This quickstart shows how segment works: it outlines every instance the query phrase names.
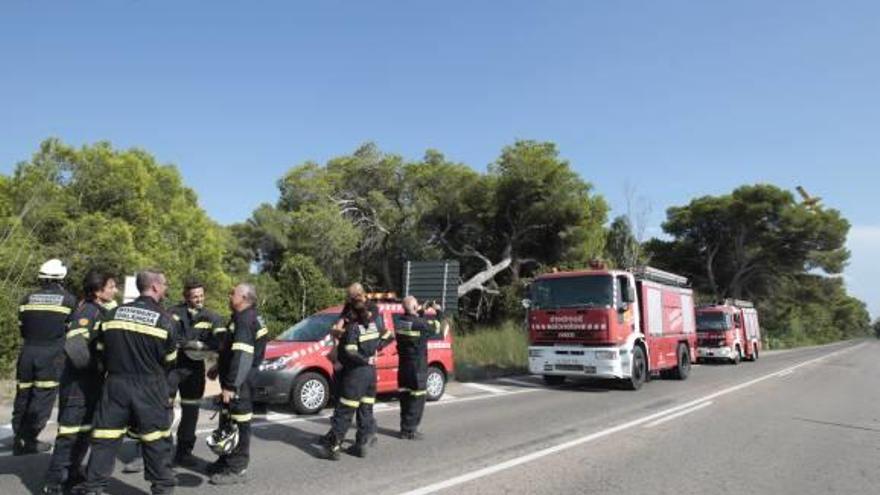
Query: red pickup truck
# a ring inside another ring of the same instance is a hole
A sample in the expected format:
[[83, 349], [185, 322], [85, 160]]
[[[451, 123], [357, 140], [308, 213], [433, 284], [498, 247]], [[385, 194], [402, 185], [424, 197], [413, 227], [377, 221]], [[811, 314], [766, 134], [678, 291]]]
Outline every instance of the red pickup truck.
[[[264, 361], [256, 377], [254, 401], [273, 404], [289, 403], [299, 414], [314, 414], [326, 407], [332, 396], [334, 367], [329, 355], [334, 347], [334, 340], [329, 334], [330, 327], [337, 321], [343, 306], [334, 306], [307, 317], [279, 335], [267, 345]], [[452, 346], [452, 335], [448, 324], [443, 324], [441, 333], [430, 338], [428, 345], [428, 359], [427, 396], [429, 401], [439, 400], [445, 391], [446, 381], [455, 373]], [[398, 359], [396, 343], [392, 343], [377, 354], [377, 393], [382, 394], [396, 393], [398, 389], [397, 379]], [[377, 327], [394, 330], [404, 311], [400, 301], [378, 303]], [[429, 311], [426, 317], [431, 318], [434, 312]]]

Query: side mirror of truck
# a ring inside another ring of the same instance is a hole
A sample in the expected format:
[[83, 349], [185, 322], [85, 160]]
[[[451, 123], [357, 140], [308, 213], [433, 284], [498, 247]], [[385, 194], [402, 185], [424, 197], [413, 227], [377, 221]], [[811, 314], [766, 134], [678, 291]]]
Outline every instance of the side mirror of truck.
[[523, 308], [528, 309], [531, 307], [531, 300], [526, 298], [527, 299], [522, 299], [521, 303], [523, 307]]
[[627, 289], [624, 294], [624, 302], [629, 303], [634, 303], [636, 298], [635, 295], [635, 290], [631, 287], [627, 287]]
[[618, 308], [618, 310], [621, 314], [622, 313], [626, 312], [629, 308], [629, 303], [625, 301], [623, 302], [622, 302]]

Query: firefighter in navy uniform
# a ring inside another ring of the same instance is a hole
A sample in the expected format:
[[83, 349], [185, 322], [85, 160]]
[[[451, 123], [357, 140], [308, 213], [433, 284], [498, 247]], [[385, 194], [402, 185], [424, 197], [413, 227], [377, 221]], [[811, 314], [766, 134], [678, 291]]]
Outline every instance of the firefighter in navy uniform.
[[230, 292], [229, 305], [232, 312], [231, 320], [227, 327], [227, 336], [220, 351], [218, 365], [218, 373], [221, 386], [221, 406], [220, 429], [231, 423], [237, 434], [237, 444], [228, 453], [221, 455], [211, 467], [212, 475], [209, 482], [216, 485], [230, 485], [248, 482], [246, 471], [249, 464], [250, 425], [253, 413], [252, 396], [252, 384], [259, 366], [263, 361], [267, 339], [268, 330], [256, 310], [257, 295], [253, 284], [241, 283]]
[[177, 349], [176, 323], [161, 305], [167, 291], [167, 283], [163, 273], [155, 270], [145, 270], [137, 274], [136, 283], [140, 296], [132, 302], [118, 307], [109, 313], [98, 334], [96, 345], [103, 349], [101, 358], [106, 372], [104, 387], [94, 416], [91, 444], [92, 451], [87, 468], [87, 481], [77, 487], [77, 493], [101, 494], [113, 472], [117, 452], [129, 427], [137, 431], [144, 457], [146, 480], [150, 481], [152, 494], [173, 494], [176, 479], [171, 469], [170, 426], [170, 407], [167, 373], [176, 361]]
[[46, 424], [51, 414], [64, 364], [64, 343], [69, 319], [77, 304], [76, 298], [59, 283], [66, 277], [67, 269], [60, 260], [52, 259], [40, 266], [39, 277], [42, 288], [22, 298], [19, 308], [19, 320], [22, 345], [18, 360], [16, 373], [17, 387], [12, 416], [12, 426], [14, 434], [13, 455], [21, 455], [48, 451], [51, 446], [36, 439]]
[[432, 302], [427, 306], [437, 311], [436, 320], [427, 320], [424, 316], [424, 310], [420, 310], [417, 299], [410, 295], [402, 300], [405, 313], [401, 318], [395, 330], [399, 357], [398, 378], [401, 419], [400, 426], [400, 438], [414, 440], [422, 438], [418, 430], [423, 413], [427, 396], [426, 386], [427, 372], [427, 341], [431, 335], [439, 332], [442, 315], [440, 309]]
[[115, 308], [116, 282], [112, 275], [91, 270], [86, 276], [83, 285], [84, 298], [71, 317], [64, 347], [67, 358], [62, 376], [59, 397], [58, 430], [42, 493], [47, 494], [62, 494], [64, 485], [71, 486], [84, 481], [81, 465], [88, 450], [88, 438], [91, 431], [94, 411], [100, 396], [104, 374], [98, 370], [96, 355], [96, 338], [100, 323], [104, 321], [109, 311]]
[[193, 467], [199, 463], [192, 453], [196, 439], [196, 429], [201, 399], [205, 391], [206, 381], [205, 354], [209, 351], [218, 351], [221, 339], [226, 335], [226, 328], [219, 315], [204, 307], [205, 295], [204, 285], [195, 280], [188, 280], [183, 287], [184, 302], [170, 308], [170, 312], [179, 325], [179, 348], [183, 351], [178, 354], [177, 365], [170, 375], [171, 391], [172, 396], [180, 391], [181, 418], [177, 433], [177, 444], [174, 460], [177, 465]]
[[357, 415], [357, 434], [352, 453], [360, 457], [367, 456], [367, 449], [376, 443], [376, 424], [373, 414], [376, 392], [376, 379], [375, 358], [377, 351], [389, 344], [393, 337], [390, 331], [380, 332], [374, 320], [375, 315], [370, 311], [364, 301], [356, 301], [351, 304], [351, 312], [347, 321], [344, 333], [340, 339], [338, 358], [342, 365], [341, 374], [336, 378], [339, 382], [339, 395], [337, 405], [331, 420], [331, 429], [322, 439], [325, 456], [330, 459], [335, 460], [339, 458], [341, 447], [354, 416]]

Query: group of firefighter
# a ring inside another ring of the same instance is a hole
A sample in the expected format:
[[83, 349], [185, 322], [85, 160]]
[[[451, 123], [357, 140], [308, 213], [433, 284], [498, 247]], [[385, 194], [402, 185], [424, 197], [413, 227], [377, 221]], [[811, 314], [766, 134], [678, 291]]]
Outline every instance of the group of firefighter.
[[[40, 288], [24, 297], [18, 310], [22, 343], [16, 371], [17, 386], [13, 412], [14, 456], [53, 451], [42, 490], [43, 494], [101, 494], [113, 472], [116, 457], [125, 436], [137, 440], [137, 456], [125, 469], [131, 473], [142, 469], [154, 495], [172, 493], [176, 484], [174, 466], [196, 469], [205, 462], [193, 455], [198, 417], [207, 378], [220, 380], [219, 423], [206, 442], [218, 460], [206, 466], [212, 485], [245, 484], [249, 459], [254, 378], [264, 356], [269, 331], [257, 311], [257, 295], [254, 285], [239, 282], [229, 293], [230, 319], [226, 323], [217, 313], [205, 307], [205, 288], [198, 280], [185, 281], [182, 303], [167, 308], [163, 305], [169, 285], [160, 269], [140, 270], [135, 279], [139, 297], [123, 305], [116, 305], [117, 285], [114, 275], [98, 271], [88, 272], [82, 286], [83, 298], [79, 301], [62, 285], [68, 270], [60, 260], [50, 259], [39, 268]], [[427, 338], [439, 330], [440, 310], [433, 302], [426, 306], [438, 312], [436, 320], [427, 320], [417, 300], [409, 295], [401, 301], [405, 312], [393, 333], [383, 326], [376, 306], [357, 282], [348, 287], [344, 309], [330, 331], [337, 343], [333, 356], [336, 363], [335, 383], [337, 400], [329, 432], [319, 439], [325, 458], [338, 460], [348, 430], [356, 417], [358, 431], [350, 453], [363, 458], [376, 442], [376, 425], [372, 410], [376, 397], [376, 353], [396, 339], [399, 357], [401, 439], [417, 440], [426, 398]], [[37, 439], [49, 419], [57, 394], [59, 407], [54, 447]], [[173, 405], [179, 391], [181, 413], [175, 442], [172, 435]], [[216, 364], [207, 369], [206, 358], [216, 354]]]

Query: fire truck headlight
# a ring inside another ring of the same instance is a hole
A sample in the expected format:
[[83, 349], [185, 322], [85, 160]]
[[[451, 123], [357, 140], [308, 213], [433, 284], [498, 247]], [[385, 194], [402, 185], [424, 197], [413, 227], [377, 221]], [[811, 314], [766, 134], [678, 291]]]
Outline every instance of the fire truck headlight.
[[529, 349], [529, 357], [532, 358], [537, 358], [542, 357], [543, 353], [543, 349]]
[[596, 358], [600, 360], [612, 360], [617, 359], [617, 355], [616, 351], [601, 350], [595, 352]]

